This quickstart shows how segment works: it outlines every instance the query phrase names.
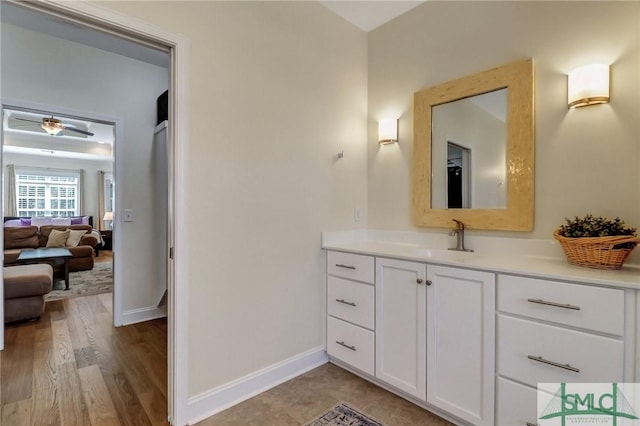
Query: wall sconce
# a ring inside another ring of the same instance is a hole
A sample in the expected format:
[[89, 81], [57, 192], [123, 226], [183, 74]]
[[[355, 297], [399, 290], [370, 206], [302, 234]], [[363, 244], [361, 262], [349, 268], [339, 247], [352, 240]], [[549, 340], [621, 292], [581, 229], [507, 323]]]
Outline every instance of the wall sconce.
[[378, 124], [378, 140], [380, 145], [384, 145], [394, 143], [398, 141], [398, 119], [381, 119]]
[[570, 109], [591, 105], [600, 104], [609, 102], [609, 65], [603, 64], [594, 64], [578, 68], [570, 72], [568, 76], [568, 105]]

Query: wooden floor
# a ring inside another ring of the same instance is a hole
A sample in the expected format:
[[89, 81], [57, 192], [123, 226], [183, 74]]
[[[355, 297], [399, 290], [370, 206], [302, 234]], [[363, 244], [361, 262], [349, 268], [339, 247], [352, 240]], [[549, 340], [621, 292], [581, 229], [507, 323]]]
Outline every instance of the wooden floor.
[[125, 327], [113, 328], [112, 323], [112, 294], [103, 294], [47, 302], [45, 314], [37, 321], [5, 326], [5, 350], [0, 353], [1, 409], [0, 424], [9, 426], [32, 425], [91, 426], [116, 425], [167, 425], [167, 347], [166, 320], [156, 320]]

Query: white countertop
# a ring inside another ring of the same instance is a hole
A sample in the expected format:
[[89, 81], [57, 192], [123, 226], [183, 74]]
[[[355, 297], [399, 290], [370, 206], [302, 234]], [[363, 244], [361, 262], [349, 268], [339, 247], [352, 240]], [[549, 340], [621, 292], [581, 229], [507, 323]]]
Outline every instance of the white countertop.
[[[443, 248], [430, 249], [431, 245], [374, 240], [361, 233], [357, 238], [328, 238], [323, 235], [323, 249], [357, 253], [382, 257], [387, 257], [482, 270], [500, 273], [519, 274], [536, 277], [595, 284], [604, 286], [635, 289], [640, 291], [640, 265], [624, 265], [621, 270], [600, 270], [570, 265], [564, 257], [554, 256], [542, 256], [533, 249], [530, 254], [523, 253], [521, 247], [512, 254], [497, 254], [491, 250], [476, 249], [474, 253], [468, 253], [453, 251]], [[509, 245], [508, 239], [502, 239], [501, 244]]]

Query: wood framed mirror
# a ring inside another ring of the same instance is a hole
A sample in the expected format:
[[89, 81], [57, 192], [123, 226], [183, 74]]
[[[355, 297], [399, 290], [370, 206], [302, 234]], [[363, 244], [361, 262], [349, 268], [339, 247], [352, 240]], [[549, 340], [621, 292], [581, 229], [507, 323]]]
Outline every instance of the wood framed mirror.
[[533, 59], [528, 59], [515, 62], [435, 86], [415, 93], [413, 114], [414, 138], [412, 165], [413, 220], [415, 225], [421, 227], [454, 227], [453, 219], [460, 220], [471, 229], [526, 231], [533, 230], [534, 204], [534, 92]]

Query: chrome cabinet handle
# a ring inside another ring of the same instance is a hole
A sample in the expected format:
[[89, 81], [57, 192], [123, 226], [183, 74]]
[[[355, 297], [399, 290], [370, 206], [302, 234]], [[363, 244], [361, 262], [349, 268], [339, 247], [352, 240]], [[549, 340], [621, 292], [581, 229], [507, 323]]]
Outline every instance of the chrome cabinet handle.
[[357, 351], [356, 350], [355, 346], [350, 346], [344, 343], [344, 341], [336, 341], [337, 344], [346, 348], [353, 351]]
[[337, 302], [351, 306], [355, 307], [356, 305], [356, 303], [352, 302], [348, 302], [343, 299], [335, 299], [336, 301]]
[[574, 310], [581, 310], [580, 306], [576, 306], [569, 304], [562, 304], [554, 302], [546, 301], [542, 299], [535, 299], [529, 298], [527, 302], [545, 305], [562, 308]]
[[429, 286], [433, 283], [432, 282], [431, 280], [426, 280], [426, 285]]
[[526, 422], [525, 425], [528, 426], [540, 426], [536, 423]]
[[416, 279], [417, 284], [421, 284], [423, 283], [423, 279], [419, 278]]
[[355, 270], [357, 268], [354, 266], [347, 265], [341, 264], [336, 264], [335, 266], [337, 267], [349, 269]]
[[558, 363], [553, 361], [547, 360], [540, 356], [537, 356], [527, 355], [528, 358], [532, 360], [553, 366], [571, 371], [573, 372], [580, 373], [580, 369], [572, 366], [570, 364], [566, 364]]

